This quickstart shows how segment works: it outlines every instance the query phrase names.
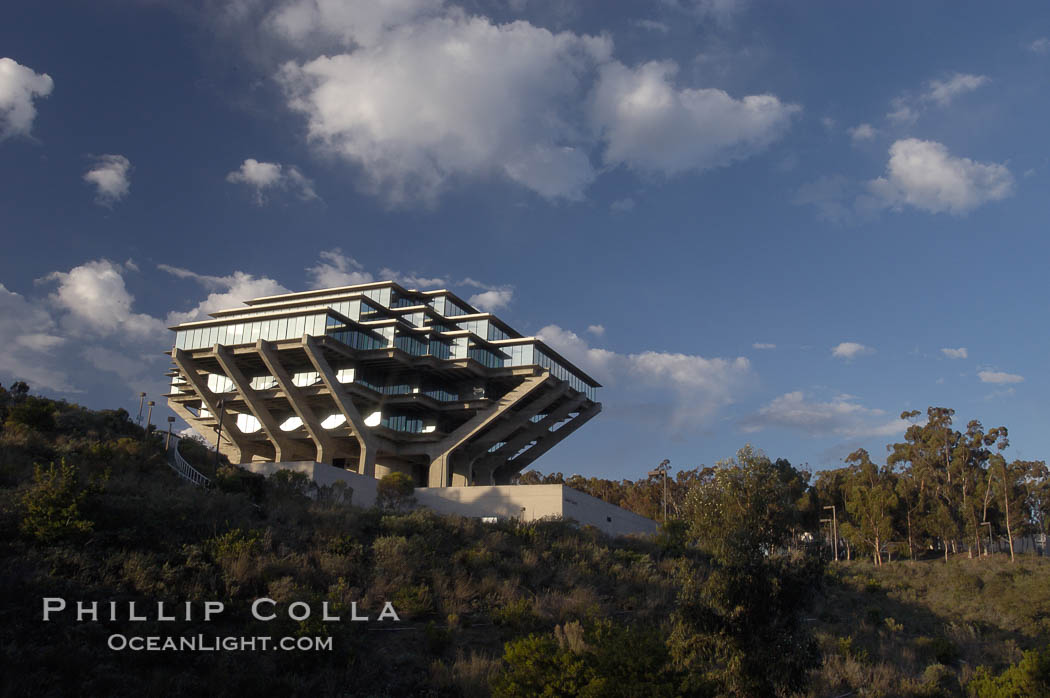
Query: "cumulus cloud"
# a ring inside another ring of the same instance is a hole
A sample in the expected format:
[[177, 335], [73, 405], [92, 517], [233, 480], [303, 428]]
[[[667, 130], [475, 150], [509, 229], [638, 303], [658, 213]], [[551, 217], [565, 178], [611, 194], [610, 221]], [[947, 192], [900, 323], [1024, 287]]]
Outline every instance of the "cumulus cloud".
[[[432, 203], [456, 179], [497, 175], [518, 184], [549, 200], [579, 200], [598, 174], [591, 157], [603, 149], [605, 163], [670, 174], [719, 166], [754, 154], [779, 137], [799, 108], [766, 94], [735, 98], [718, 89], [695, 89], [672, 84], [676, 65], [670, 61], [629, 68], [612, 57], [612, 40], [564, 31], [555, 33], [522, 20], [501, 24], [434, 0], [398, 0], [380, 3], [295, 0], [282, 4], [265, 22], [272, 32], [294, 46], [303, 57], [286, 62], [276, 76], [290, 108], [306, 117], [308, 139], [326, 153], [337, 155], [359, 166], [364, 188], [396, 204]], [[727, 15], [740, 3], [723, 0], [704, 0], [689, 5], [711, 16]]]
[[513, 289], [493, 289], [472, 295], [468, 298], [468, 302], [484, 312], [493, 312], [508, 306], [513, 298]]
[[330, 288], [375, 282], [375, 278], [371, 273], [364, 271], [364, 267], [354, 259], [345, 255], [338, 249], [320, 252], [320, 259], [316, 265], [307, 268], [308, 284], [310, 289]]
[[1030, 51], [1037, 54], [1044, 55], [1050, 52], [1050, 38], [1044, 37], [1040, 37], [1029, 44], [1027, 48]]
[[438, 277], [427, 277], [413, 273], [403, 273], [390, 268], [381, 268], [377, 276], [367, 271], [361, 263], [337, 249], [320, 251], [318, 264], [307, 268], [308, 284], [311, 289], [328, 288], [369, 283], [376, 281], [392, 280], [407, 288], [430, 289], [444, 287], [448, 285], [445, 279]]
[[898, 210], [908, 205], [933, 213], [946, 212], [955, 215], [964, 215], [982, 204], [1003, 199], [1013, 194], [1014, 178], [1004, 165], [978, 162], [965, 158], [952, 156], [943, 144], [911, 138], [897, 141], [891, 146], [886, 175], [868, 182], [869, 190], [882, 205]]
[[940, 350], [947, 358], [956, 359], [963, 359], [968, 358], [968, 351], [966, 347], [960, 347], [958, 348], [943, 348]]
[[615, 200], [610, 204], [610, 208], [613, 212], [620, 213], [625, 213], [633, 210], [636, 204], [635, 200], [631, 197], [626, 197], [624, 198]]
[[635, 169], [672, 175], [680, 172], [706, 170], [754, 155], [781, 136], [800, 107], [784, 103], [772, 95], [752, 95], [737, 99], [720, 89], [677, 88], [672, 81], [678, 67], [672, 61], [647, 62], [633, 69], [615, 61], [603, 66], [592, 99], [591, 118], [607, 142], [603, 157], [606, 164], [622, 164]]
[[834, 357], [850, 360], [862, 355], [874, 353], [875, 350], [862, 344], [854, 342], [843, 342], [831, 348], [831, 352]]
[[587, 332], [599, 337], [603, 336], [605, 332], [605, 327], [599, 324], [594, 324], [587, 327]]
[[1003, 384], [1010, 384], [1019, 383], [1024, 381], [1024, 376], [999, 371], [984, 370], [977, 372], [982, 383]]
[[10, 58], [4, 56], [0, 61], [0, 140], [15, 135], [29, 136], [36, 113], [34, 100], [48, 96], [53, 88], [53, 80], [45, 73], [39, 74], [30, 68], [22, 65]]
[[238, 169], [230, 172], [226, 175], [226, 180], [231, 183], [244, 184], [254, 190], [254, 197], [257, 204], [261, 205], [266, 202], [265, 193], [274, 190], [289, 190], [305, 202], [318, 198], [312, 181], [303, 175], [297, 167], [258, 161], [253, 158], [247, 158]]
[[83, 263], [67, 272], [53, 272], [43, 278], [40, 282], [57, 282], [57, 288], [49, 297], [50, 302], [63, 313], [62, 324], [75, 330], [101, 335], [113, 335], [119, 338], [138, 339], [163, 336], [165, 329], [159, 320], [149, 315], [132, 312], [133, 297], [126, 287], [123, 275], [127, 267], [104, 259]]
[[947, 107], [959, 96], [976, 90], [990, 81], [986, 76], [960, 73], [955, 73], [943, 80], [929, 80], [922, 91], [917, 93], [911, 92], [891, 99], [891, 111], [886, 115], [889, 120], [900, 126], [906, 126], [914, 123], [929, 106]]
[[759, 350], [769, 350], [776, 349], [777, 344], [773, 343], [761, 343], [757, 342], [752, 344], [752, 348]]
[[883, 410], [867, 408], [856, 402], [856, 398], [846, 395], [838, 396], [826, 402], [808, 399], [802, 391], [793, 391], [780, 396], [741, 421], [741, 427], [744, 431], [753, 432], [772, 427], [793, 430], [815, 437], [835, 435], [842, 437], [889, 436], [902, 433], [909, 423], [900, 419], [887, 419]]
[[8, 290], [4, 285], [0, 283], [0, 315], [4, 320], [0, 325], [0, 343], [5, 348], [0, 353], [0, 375], [7, 381], [24, 380], [34, 387], [66, 392], [74, 390], [66, 371], [54, 364], [54, 350], [67, 342], [48, 310], [40, 304], [33, 303], [20, 294]]
[[96, 201], [99, 205], [110, 207], [117, 202], [126, 197], [130, 189], [129, 173], [131, 169], [131, 163], [127, 157], [117, 154], [105, 154], [96, 158], [93, 167], [82, 176], [84, 181], [95, 186], [96, 190]]
[[975, 90], [989, 81], [986, 76], [956, 73], [946, 80], [931, 80], [928, 84], [928, 89], [925, 98], [942, 106], [948, 106], [955, 97]]
[[848, 129], [852, 141], [856, 143], [873, 139], [877, 135], [877, 131], [871, 124], [863, 123], [855, 127]]
[[259, 297], [289, 293], [288, 289], [276, 281], [265, 277], [257, 277], [239, 270], [225, 276], [202, 275], [186, 269], [160, 263], [157, 267], [179, 278], [193, 280], [212, 292], [195, 307], [187, 311], [171, 311], [167, 317], [167, 324], [172, 325], [207, 318], [209, 313], [219, 310], [242, 306], [244, 301]]
[[501, 25], [450, 10], [442, 16], [409, 13], [410, 21], [380, 26], [375, 36], [352, 23], [342, 25], [358, 49], [345, 53], [321, 56], [310, 61], [286, 63], [278, 76], [291, 108], [307, 116], [309, 139], [326, 150], [361, 165], [370, 188], [396, 203], [404, 203], [415, 197], [432, 201], [452, 177], [498, 173], [548, 198], [578, 199], [595, 174], [563, 104], [583, 89], [581, 81], [596, 62], [607, 59], [612, 46], [608, 40], [563, 32], [555, 34], [522, 21]]
[[675, 432], [707, 424], [720, 409], [735, 402], [738, 394], [752, 383], [754, 376], [747, 358], [707, 358], [695, 355], [654, 351], [624, 354], [590, 346], [580, 335], [555, 325], [547, 325], [536, 335], [568, 359], [608, 386], [629, 381], [634, 386], [667, 392], [670, 411], [667, 424]]

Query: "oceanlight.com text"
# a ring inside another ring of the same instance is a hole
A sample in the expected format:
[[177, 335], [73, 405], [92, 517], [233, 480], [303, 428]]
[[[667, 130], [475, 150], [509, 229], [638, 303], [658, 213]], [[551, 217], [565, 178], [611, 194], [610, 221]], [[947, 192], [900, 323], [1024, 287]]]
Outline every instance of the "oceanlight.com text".
[[287, 636], [276, 638], [269, 636], [210, 636], [201, 634], [188, 636], [145, 636], [114, 634], [108, 637], [107, 642], [109, 649], [116, 651], [195, 651], [199, 652], [232, 651], [250, 652], [275, 650], [284, 651], [331, 651], [333, 647], [333, 637], [293, 637]]

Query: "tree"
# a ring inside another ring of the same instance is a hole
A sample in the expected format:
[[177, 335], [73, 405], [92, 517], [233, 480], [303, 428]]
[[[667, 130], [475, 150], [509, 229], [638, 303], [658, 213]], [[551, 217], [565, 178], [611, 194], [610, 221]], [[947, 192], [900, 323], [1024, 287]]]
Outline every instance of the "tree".
[[778, 467], [762, 453], [748, 445], [738, 451], [736, 458], [722, 461], [693, 486], [686, 498], [685, 513], [691, 527], [690, 532], [704, 550], [717, 554], [728, 545], [740, 545], [769, 552], [789, 539], [796, 514], [795, 505], [798, 493], [794, 485], [798, 473], [789, 465]]
[[23, 494], [22, 501], [25, 511], [21, 526], [23, 532], [41, 542], [48, 543], [90, 532], [95, 524], [85, 517], [81, 509], [86, 499], [97, 490], [95, 485], [81, 486], [78, 470], [74, 465], [62, 461], [58, 467], [53, 463], [46, 468], [39, 465], [34, 466], [34, 484]]
[[395, 471], [387, 474], [377, 482], [376, 506], [381, 509], [392, 510], [398, 512], [403, 511], [411, 507], [416, 502], [413, 496], [414, 484], [410, 476], [400, 472]]
[[881, 469], [871, 461], [866, 450], [860, 449], [846, 458], [846, 463], [853, 463], [846, 502], [846, 510], [854, 520], [860, 538], [872, 547], [873, 559], [876, 565], [882, 565], [882, 545], [893, 535], [892, 514], [898, 503], [891, 472], [886, 468]]

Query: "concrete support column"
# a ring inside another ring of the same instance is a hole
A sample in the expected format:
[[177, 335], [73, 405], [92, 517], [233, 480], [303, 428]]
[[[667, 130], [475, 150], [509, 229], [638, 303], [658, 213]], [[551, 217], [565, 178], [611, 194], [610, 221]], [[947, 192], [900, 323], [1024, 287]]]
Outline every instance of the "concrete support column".
[[323, 430], [318, 419], [293, 381], [289, 373], [280, 362], [276, 351], [271, 342], [259, 339], [256, 344], [256, 351], [285, 394], [296, 415], [301, 419], [306, 430], [316, 446], [316, 461], [330, 464], [335, 457], [336, 447], [334, 439]]
[[216, 344], [214, 351], [217, 360], [234, 384], [239, 394], [249, 408], [252, 413], [259, 421], [270, 441], [274, 444], [276, 461], [294, 460], [294, 448], [291, 440], [281, 431], [273, 415], [251, 387], [249, 382], [240, 370], [227, 348]]
[[316, 339], [307, 335], [303, 340], [303, 349], [311, 363], [318, 372], [338, 408], [352, 429], [360, 450], [358, 469], [359, 474], [374, 477], [376, 456], [378, 451], [378, 445], [365, 425], [362, 416], [337, 378], [336, 374], [317, 345]]
[[453, 453], [480, 431], [519, 404], [535, 391], [551, 379], [550, 374], [545, 372], [539, 375], [527, 377], [522, 383], [510, 391], [493, 405], [477, 414], [440, 442], [429, 447], [428, 452], [431, 462], [428, 474], [429, 486], [445, 486], [451, 478], [452, 487], [470, 485], [470, 467], [471, 459], [452, 459]]
[[[206, 408], [217, 420], [219, 412], [218, 400], [213, 392], [208, 388], [206, 380], [202, 378], [200, 369], [196, 363], [185, 350], [175, 348], [172, 352], [173, 360], [182, 375]], [[252, 449], [249, 441], [234, 422], [223, 426], [223, 435], [235, 448], [239, 458], [244, 462], [249, 459]], [[184, 406], [180, 405], [181, 411], [175, 408], [176, 402], [169, 400], [169, 405], [185, 419], [188, 414], [193, 420], [188, 422], [200, 431], [208, 432], [210, 428], [204, 426], [203, 420], [193, 416]]]

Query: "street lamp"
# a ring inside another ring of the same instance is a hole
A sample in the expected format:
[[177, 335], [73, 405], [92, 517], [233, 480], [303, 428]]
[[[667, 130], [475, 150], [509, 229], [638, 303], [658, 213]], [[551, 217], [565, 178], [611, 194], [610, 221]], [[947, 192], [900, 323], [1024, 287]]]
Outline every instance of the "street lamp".
[[168, 416], [167, 419], [168, 424], [168, 428], [167, 435], [165, 443], [165, 451], [169, 450], [172, 433], [172, 427], [175, 420], [175, 416]]
[[663, 477], [663, 522], [666, 523], [667, 519], [667, 473], [669, 469], [670, 460], [664, 459], [655, 469], [648, 472], [649, 477]]
[[832, 509], [832, 518], [830, 522], [832, 525], [832, 532], [834, 556], [835, 561], [839, 561], [838, 548], [837, 517], [836, 505], [823, 506], [823, 510]]
[[148, 407], [147, 420], [147, 426], [145, 431], [146, 437], [149, 434], [151, 426], [152, 426], [151, 421], [152, 410], [155, 404], [154, 400], [147, 403]]
[[137, 424], [141, 424], [142, 413], [143, 405], [144, 400], [147, 394], [146, 392], [140, 392], [140, 404], [138, 414], [136, 421]]
[[218, 406], [219, 410], [216, 441], [215, 452], [215, 467], [216, 473], [219, 466], [219, 457], [220, 453], [219, 448], [220, 444], [224, 413], [224, 399], [220, 399]]

